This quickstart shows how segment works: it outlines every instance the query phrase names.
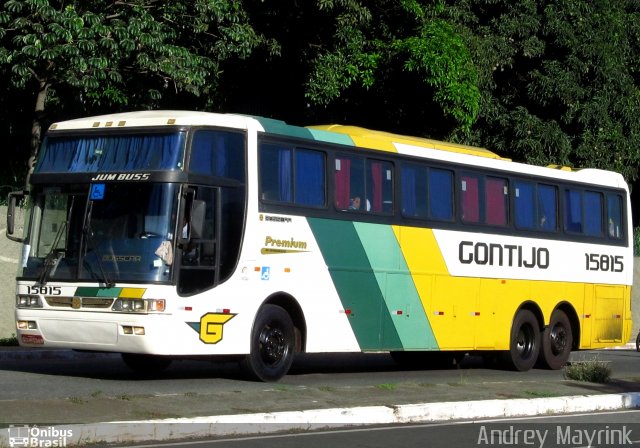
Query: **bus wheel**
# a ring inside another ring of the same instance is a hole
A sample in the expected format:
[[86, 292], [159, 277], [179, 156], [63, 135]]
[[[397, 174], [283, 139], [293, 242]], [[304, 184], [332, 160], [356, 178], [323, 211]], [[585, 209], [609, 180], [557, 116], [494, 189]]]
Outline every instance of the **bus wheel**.
[[508, 367], [518, 371], [525, 371], [529, 370], [533, 367], [537, 360], [540, 348], [540, 331], [538, 322], [534, 314], [528, 310], [521, 310], [517, 313], [513, 322], [511, 331], [510, 348], [506, 355], [506, 360]]
[[243, 362], [243, 368], [251, 378], [261, 381], [276, 381], [282, 378], [288, 371], [292, 364], [294, 355], [294, 326], [289, 314], [281, 307], [274, 305], [263, 305], [252, 328], [250, 354], [246, 356]]
[[562, 310], [556, 310], [552, 313], [549, 325], [542, 334], [541, 357], [542, 364], [550, 369], [556, 370], [565, 365], [569, 358], [573, 343], [571, 327], [567, 316]]
[[127, 353], [121, 353], [122, 359], [129, 369], [138, 374], [147, 375], [151, 375], [160, 373], [165, 370], [170, 366], [172, 359], [168, 357], [152, 355]]

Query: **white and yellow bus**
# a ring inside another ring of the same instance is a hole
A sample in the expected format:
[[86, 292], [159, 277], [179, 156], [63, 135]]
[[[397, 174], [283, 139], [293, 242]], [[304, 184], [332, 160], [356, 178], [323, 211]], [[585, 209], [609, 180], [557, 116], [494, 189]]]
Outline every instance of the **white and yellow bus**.
[[[601, 170], [530, 166], [501, 158], [487, 150], [346, 126], [297, 127], [261, 117], [178, 111], [146, 111], [87, 118], [55, 123], [48, 130], [30, 179], [29, 191], [9, 195], [8, 237], [24, 242], [17, 280], [16, 323], [21, 346], [66, 348], [120, 353], [132, 369], [164, 369], [174, 357], [237, 357], [254, 379], [279, 380], [289, 370], [295, 353], [390, 351], [396, 360], [435, 362], [469, 352], [499, 355], [510, 367], [524, 372], [538, 363], [557, 370], [567, 361], [571, 350], [607, 347], [627, 342], [631, 332], [632, 235], [628, 187], [620, 174]], [[24, 234], [14, 233], [13, 208], [27, 194], [28, 216]]]

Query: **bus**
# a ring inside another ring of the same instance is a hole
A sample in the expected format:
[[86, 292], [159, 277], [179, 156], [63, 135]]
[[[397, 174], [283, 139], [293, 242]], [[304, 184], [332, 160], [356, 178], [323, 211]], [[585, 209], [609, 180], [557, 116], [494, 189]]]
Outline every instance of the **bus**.
[[[141, 111], [69, 120], [50, 125], [24, 191], [10, 193], [6, 236], [23, 243], [17, 276], [16, 311], [17, 338], [23, 347], [50, 347], [118, 353], [133, 371], [158, 372], [176, 358], [236, 359], [252, 379], [275, 382], [288, 373], [296, 353], [390, 352], [397, 362], [425, 365], [451, 364], [467, 353], [480, 354], [513, 370], [526, 371], [537, 365], [557, 370], [565, 364], [572, 350], [602, 348], [628, 342], [631, 333], [632, 231], [629, 191], [622, 175], [604, 170], [533, 166], [507, 160], [485, 149], [341, 125], [298, 127], [273, 119], [233, 114], [180, 111]], [[25, 230], [15, 229], [16, 205], [25, 204]]]

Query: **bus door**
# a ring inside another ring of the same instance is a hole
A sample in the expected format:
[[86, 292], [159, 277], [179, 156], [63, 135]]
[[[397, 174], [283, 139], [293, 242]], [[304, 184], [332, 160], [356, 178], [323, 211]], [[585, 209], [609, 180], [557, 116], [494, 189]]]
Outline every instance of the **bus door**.
[[207, 187], [189, 187], [183, 195], [178, 241], [178, 249], [177, 253], [180, 259], [178, 286], [180, 294], [189, 295], [212, 287], [218, 284], [220, 280], [221, 240], [221, 188]]

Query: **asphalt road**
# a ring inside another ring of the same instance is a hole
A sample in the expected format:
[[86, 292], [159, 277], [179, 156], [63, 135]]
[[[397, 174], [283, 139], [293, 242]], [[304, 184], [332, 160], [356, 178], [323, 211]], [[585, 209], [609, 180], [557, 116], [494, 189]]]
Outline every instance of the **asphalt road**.
[[633, 350], [603, 350], [574, 353], [572, 360], [596, 358], [609, 364], [613, 372], [611, 383], [602, 385], [565, 380], [562, 371], [535, 369], [528, 372], [514, 372], [496, 369], [484, 364], [481, 358], [466, 358], [462, 368], [441, 370], [409, 370], [398, 365], [386, 354], [360, 355], [308, 355], [297, 358], [290, 374], [277, 383], [261, 383], [242, 380], [237, 364], [229, 363], [220, 365], [205, 361], [177, 361], [165, 372], [152, 378], [140, 378], [131, 373], [117, 355], [98, 355], [69, 352], [33, 352], [34, 358], [24, 352], [1, 352], [0, 364], [0, 424], [44, 423], [81, 423], [256, 413], [361, 406], [394, 406], [398, 404], [520, 398], [555, 397], [640, 391], [640, 354]]

